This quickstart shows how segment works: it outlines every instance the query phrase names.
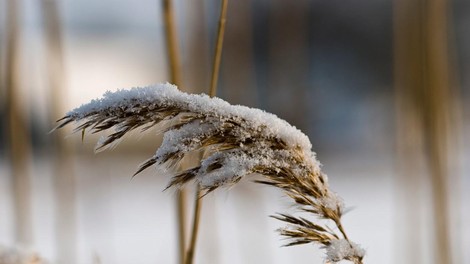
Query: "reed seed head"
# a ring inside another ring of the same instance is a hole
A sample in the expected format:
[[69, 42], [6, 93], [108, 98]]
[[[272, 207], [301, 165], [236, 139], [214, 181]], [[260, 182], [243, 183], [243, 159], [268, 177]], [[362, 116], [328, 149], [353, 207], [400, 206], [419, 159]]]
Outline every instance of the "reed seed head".
[[[250, 174], [259, 174], [265, 177], [255, 182], [282, 189], [286, 195], [292, 199], [300, 210], [332, 221], [339, 229], [340, 235], [326, 226], [319, 225], [301, 217], [279, 214], [272, 217], [287, 223], [287, 227], [280, 230], [280, 234], [291, 239], [287, 246], [311, 243], [323, 244], [327, 250], [327, 260], [333, 262], [345, 259], [359, 264], [364, 254], [357, 245], [349, 241], [341, 225], [341, 219], [344, 209], [343, 201], [329, 189], [327, 178], [321, 171], [308, 137], [299, 130], [276, 116], [258, 109], [231, 105], [218, 98], [211, 98], [206, 95], [198, 95], [183, 93], [171, 84], [161, 84], [155, 86], [105, 93], [103, 98], [92, 101], [73, 110], [60, 120], [56, 128], [61, 128], [73, 122], [78, 122], [74, 131], [97, 133], [112, 129], [112, 132], [97, 143], [96, 150], [99, 151], [115, 145], [128, 132], [138, 129], [144, 131], [155, 126], [164, 134], [163, 141], [154, 155], [141, 164], [136, 174], [154, 165], [171, 172], [172, 176], [167, 187], [179, 187], [192, 181], [200, 185], [206, 194], [224, 186], [233, 185]], [[197, 166], [181, 170], [178, 165], [186, 156], [195, 151], [205, 153]], [[346, 242], [353, 250], [336, 254], [337, 248], [344, 249]]]

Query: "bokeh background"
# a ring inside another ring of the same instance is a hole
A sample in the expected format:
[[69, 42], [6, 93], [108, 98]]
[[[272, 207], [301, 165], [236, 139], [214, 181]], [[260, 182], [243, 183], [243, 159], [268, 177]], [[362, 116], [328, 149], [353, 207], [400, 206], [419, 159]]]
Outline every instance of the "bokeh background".
[[[470, 144], [468, 136], [470, 116], [468, 105], [470, 90], [470, 2], [463, 0], [294, 0], [230, 0], [218, 92], [218, 96], [234, 104], [242, 104], [272, 112], [296, 126], [309, 136], [333, 188], [352, 210], [344, 216], [344, 224], [351, 238], [367, 250], [366, 263], [470, 263], [470, 235], [469, 180]], [[131, 179], [138, 165], [156, 151], [159, 142], [153, 131], [129, 136], [115, 150], [94, 154], [92, 149], [97, 137], [88, 136], [82, 144], [80, 135], [64, 131], [48, 134], [58, 119], [71, 109], [100, 96], [106, 91], [165, 82], [170, 80], [161, 0], [80, 0], [0, 0], [0, 264], [15, 254], [36, 254], [46, 263], [178, 263], [178, 249], [175, 192], [163, 190], [168, 180], [149, 170]], [[323, 263], [323, 253], [315, 246], [281, 247], [285, 242], [274, 231], [284, 224], [268, 217], [276, 212], [293, 211], [288, 199], [279, 191], [245, 181], [228, 190], [220, 190], [204, 198], [196, 263]], [[208, 92], [220, 0], [174, 0], [181, 71], [181, 89], [188, 92]]]

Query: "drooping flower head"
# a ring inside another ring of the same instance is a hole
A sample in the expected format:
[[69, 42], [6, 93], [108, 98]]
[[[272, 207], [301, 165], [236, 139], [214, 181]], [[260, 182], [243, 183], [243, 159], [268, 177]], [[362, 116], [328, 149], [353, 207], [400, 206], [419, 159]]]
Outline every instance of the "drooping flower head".
[[[349, 242], [340, 221], [344, 208], [342, 200], [329, 189], [326, 175], [322, 173], [308, 137], [299, 130], [276, 116], [261, 110], [238, 105], [232, 105], [218, 98], [211, 98], [206, 95], [187, 94], [178, 90], [176, 86], [167, 84], [104, 93], [103, 98], [94, 100], [71, 111], [59, 121], [58, 129], [74, 121], [80, 122], [74, 130], [84, 132], [88, 130], [95, 133], [113, 128], [112, 132], [97, 143], [96, 150], [102, 150], [114, 145], [128, 132], [138, 129], [143, 131], [156, 126], [163, 134], [163, 141], [154, 155], [142, 164], [136, 174], [153, 165], [164, 168], [172, 174], [168, 187], [180, 186], [194, 180], [207, 193], [223, 186], [234, 184], [251, 174], [259, 174], [265, 177], [257, 182], [280, 188], [290, 197], [301, 210], [334, 221], [345, 241]], [[289, 224], [286, 228], [281, 230], [282, 235], [292, 238], [291, 245], [315, 242], [328, 247], [341, 240], [338, 234], [328, 228], [313, 223], [303, 218], [281, 214], [273, 217]], [[202, 158], [196, 166], [182, 169], [178, 165], [187, 155], [200, 151]], [[348, 256], [348, 260], [361, 261], [363, 256]], [[351, 242], [350, 247], [357, 246]]]

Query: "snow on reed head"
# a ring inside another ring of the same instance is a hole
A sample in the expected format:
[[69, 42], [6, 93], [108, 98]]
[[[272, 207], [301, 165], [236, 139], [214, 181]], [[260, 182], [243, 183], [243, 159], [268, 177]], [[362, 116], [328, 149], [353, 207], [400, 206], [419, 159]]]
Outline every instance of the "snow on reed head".
[[[93, 100], [69, 112], [59, 121], [58, 129], [75, 121], [80, 122], [74, 130], [83, 132], [87, 129], [94, 133], [114, 128], [113, 132], [97, 143], [96, 150], [103, 150], [117, 142], [127, 133], [139, 128], [143, 131], [157, 126], [164, 135], [162, 144], [158, 148], [155, 154], [141, 165], [136, 174], [153, 165], [169, 171], [172, 176], [168, 187], [181, 186], [191, 181], [196, 181], [207, 194], [219, 187], [237, 183], [241, 179], [251, 174], [263, 175], [264, 179], [255, 181], [282, 189], [302, 211], [333, 221], [337, 226], [342, 236], [349, 242], [340, 221], [344, 208], [342, 200], [329, 189], [326, 176], [320, 171], [320, 164], [316, 159], [308, 137], [299, 130], [276, 116], [261, 110], [238, 105], [232, 105], [218, 98], [211, 98], [206, 95], [187, 94], [178, 90], [176, 86], [168, 84], [161, 84], [152, 86], [114, 92], [106, 92], [102, 98]], [[281, 214], [273, 217], [289, 224], [287, 228], [281, 230], [281, 234], [292, 239], [291, 245], [315, 242], [328, 246], [341, 237], [328, 228], [315, 224], [303, 218]], [[203, 154], [199, 164], [187, 169], [176, 165], [193, 152], [199, 152]], [[363, 256], [354, 256], [354, 260], [361, 261]]]
[[[78, 118], [83, 118], [100, 110], [104, 110], [113, 111], [113, 109], [120, 109], [139, 104], [147, 104], [150, 106], [163, 106], [167, 107], [172, 106], [188, 112], [209, 115], [220, 118], [222, 120], [232, 119], [242, 121], [244, 125], [248, 126], [255, 129], [263, 127], [264, 133], [270, 136], [281, 138], [292, 147], [298, 146], [307, 153], [311, 150], [311, 144], [307, 136], [299, 130], [285, 121], [272, 114], [262, 110], [239, 105], [232, 105], [221, 99], [216, 97], [212, 98], [204, 94], [189, 94], [182, 92], [174, 85], [166, 83], [140, 88], [134, 88], [127, 90], [119, 90], [116, 92], [106, 92], [102, 98], [93, 100], [89, 103], [83, 105], [67, 113], [67, 116]], [[130, 109], [130, 111], [137, 113], [139, 108]]]
[[362, 257], [365, 255], [365, 251], [356, 244], [345, 239], [337, 239], [339, 240], [334, 240], [327, 246], [325, 246], [326, 251], [326, 260], [334, 263], [338, 262], [342, 260], [350, 260], [354, 262], [358, 255]]
[[[210, 140], [211, 136], [222, 135], [226, 134], [232, 137], [230, 149], [236, 148], [245, 150], [241, 152], [232, 151], [230, 155], [218, 155], [217, 161], [226, 160], [226, 169], [230, 168], [230, 164], [240, 169], [252, 172], [253, 167], [262, 164], [277, 163], [276, 167], [280, 166], [283, 159], [273, 160], [273, 155], [280, 157], [282, 151], [273, 152], [271, 147], [272, 143], [285, 144], [286, 148], [295, 150], [307, 158], [303, 165], [308, 166], [311, 171], [319, 172], [319, 162], [315, 160], [315, 155], [311, 150], [311, 144], [307, 136], [300, 131], [283, 120], [274, 115], [261, 110], [238, 105], [232, 105], [218, 98], [211, 98], [206, 95], [187, 94], [180, 91], [173, 85], [165, 84], [155, 86], [110, 92], [106, 92], [102, 98], [93, 100], [69, 112], [64, 119], [62, 126], [73, 120], [89, 120], [76, 130], [87, 128], [97, 131], [103, 130], [115, 126], [117, 132], [97, 143], [97, 150], [105, 148], [129, 131], [139, 127], [156, 125], [160, 122], [178, 118], [185, 114], [185, 119], [168, 128], [164, 136], [164, 141], [155, 155], [155, 160], [166, 162], [169, 155], [173, 157], [176, 152], [181, 159], [185, 153], [204, 147], [201, 140]], [[208, 181], [202, 177], [195, 177], [208, 185], [215, 182], [223, 183], [230, 182], [230, 178], [222, 177], [218, 182], [215, 176], [213, 181]], [[210, 145], [222, 144], [224, 148], [228, 147], [227, 142], [218, 142]], [[254, 154], [252, 146], [256, 145], [259, 149]], [[303, 174], [302, 169], [297, 167], [298, 172]], [[215, 156], [211, 156], [209, 160], [214, 160]], [[91, 126], [94, 122], [99, 126]], [[241, 164], [250, 165], [246, 167]]]

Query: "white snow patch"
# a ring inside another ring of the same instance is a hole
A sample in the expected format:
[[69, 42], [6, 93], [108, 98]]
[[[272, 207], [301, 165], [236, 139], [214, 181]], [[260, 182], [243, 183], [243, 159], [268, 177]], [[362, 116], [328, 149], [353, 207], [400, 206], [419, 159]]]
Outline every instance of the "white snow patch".
[[318, 199], [319, 204], [323, 205], [323, 206], [332, 210], [336, 210], [339, 208], [342, 212], [344, 208], [344, 203], [343, 199], [333, 192], [329, 192], [327, 196], [322, 197]]
[[327, 253], [327, 261], [331, 262], [336, 263], [342, 260], [346, 260], [356, 256], [357, 257], [363, 257], [365, 254], [365, 250], [361, 248], [358, 244], [351, 242], [345, 239], [332, 240], [329, 246], [325, 246]]
[[[166, 131], [162, 144], [155, 154], [158, 165], [169, 154], [181, 152], [186, 153], [200, 147], [200, 140], [223, 130], [222, 125], [225, 120], [240, 124], [231, 129], [230, 133], [242, 142], [257, 134], [267, 141], [255, 142], [258, 146], [247, 148], [241, 143], [239, 148], [234, 151], [213, 154], [204, 160], [197, 179], [203, 186], [220, 185], [232, 182], [245, 175], [251, 173], [253, 168], [258, 165], [263, 165], [278, 169], [288, 166], [300, 176], [305, 174], [305, 167], [284, 162], [292, 153], [287, 153], [293, 151], [300, 152], [304, 157], [305, 165], [309, 167], [309, 172], [320, 173], [320, 164], [315, 157], [315, 153], [311, 150], [312, 146], [307, 136], [295, 127], [274, 115], [258, 109], [237, 105], [231, 105], [222, 99], [210, 97], [204, 94], [188, 94], [180, 91], [173, 85], [166, 83], [140, 88], [135, 88], [113, 92], [106, 92], [102, 98], [94, 100], [71, 111], [66, 115], [82, 118], [103, 111], [107, 114], [112, 115], [114, 111], [138, 112], [140, 108], [136, 105], [144, 105], [148, 108], [172, 108], [181, 109], [181, 113], [190, 113], [207, 117], [204, 122], [198, 120], [184, 125], [178, 129]], [[279, 139], [291, 151], [273, 150], [269, 144], [273, 139]], [[207, 171], [208, 167], [217, 160], [221, 167]], [[324, 203], [328, 206], [338, 205], [337, 200], [325, 200]]]
[[217, 97], [211, 98], [204, 94], [189, 94], [182, 92], [174, 85], [167, 83], [144, 87], [138, 87], [127, 90], [122, 89], [115, 92], [108, 91], [99, 99], [95, 99], [90, 102], [70, 111], [67, 115], [83, 117], [92, 112], [104, 109], [127, 107], [131, 101], [136, 101], [142, 103], [155, 103], [159, 105], [171, 105], [180, 106], [193, 112], [202, 113], [210, 113], [222, 119], [231, 118], [246, 120], [251, 127], [264, 129], [270, 134], [283, 139], [289, 146], [294, 147], [298, 146], [303, 150], [310, 150], [312, 146], [307, 136], [295, 127], [289, 124], [275, 115], [262, 110], [239, 105], [231, 105], [225, 101]]

